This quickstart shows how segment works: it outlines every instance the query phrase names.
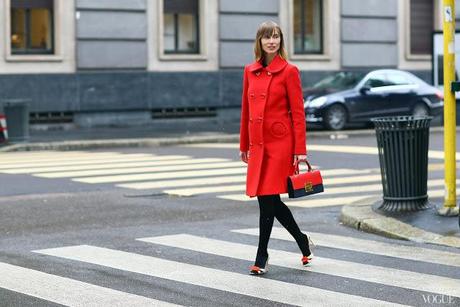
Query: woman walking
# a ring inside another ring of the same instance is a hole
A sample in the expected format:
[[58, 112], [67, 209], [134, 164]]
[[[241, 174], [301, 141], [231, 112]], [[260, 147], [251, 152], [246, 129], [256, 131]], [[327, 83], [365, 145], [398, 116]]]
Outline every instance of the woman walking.
[[312, 256], [307, 235], [301, 232], [290, 210], [280, 199], [280, 193], [287, 193], [287, 177], [294, 173], [296, 163], [306, 160], [306, 128], [300, 77], [299, 71], [297, 67], [288, 63], [281, 29], [276, 23], [269, 21], [261, 24], [258, 29], [254, 46], [255, 62], [245, 67], [244, 72], [240, 134], [240, 156], [242, 161], [248, 164], [247, 169], [246, 194], [252, 197], [257, 196], [260, 210], [259, 229], [259, 241], [257, 253], [254, 265], [250, 269], [250, 274], [259, 275], [267, 272], [269, 256], [267, 248], [275, 216], [285, 229], [286, 228], [296, 241], [302, 253], [301, 263], [306, 266], [311, 260]]

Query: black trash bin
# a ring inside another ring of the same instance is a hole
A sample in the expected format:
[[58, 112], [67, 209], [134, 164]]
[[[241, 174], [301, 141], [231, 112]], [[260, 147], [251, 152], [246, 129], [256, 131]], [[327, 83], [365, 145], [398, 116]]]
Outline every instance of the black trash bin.
[[429, 205], [427, 191], [429, 135], [429, 128], [432, 117], [422, 116], [423, 117], [403, 116], [396, 117], [387, 117], [373, 118], [372, 121], [375, 126], [382, 180], [383, 190], [383, 202], [378, 208], [382, 210], [393, 212], [403, 212], [427, 209]]
[[2, 100], [3, 107], [7, 123], [8, 131], [9, 142], [13, 143], [18, 142], [23, 142], [29, 140], [29, 108], [28, 99], [11, 99], [7, 100]]

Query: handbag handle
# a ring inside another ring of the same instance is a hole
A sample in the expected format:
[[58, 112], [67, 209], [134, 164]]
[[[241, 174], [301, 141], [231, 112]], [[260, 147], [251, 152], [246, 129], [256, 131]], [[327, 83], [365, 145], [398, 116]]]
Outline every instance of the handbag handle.
[[308, 168], [308, 172], [311, 172], [312, 170], [312, 168], [310, 164], [307, 160], [302, 160], [304, 161], [296, 161], [295, 164], [295, 174], [299, 174], [299, 163], [304, 162], [307, 164]]

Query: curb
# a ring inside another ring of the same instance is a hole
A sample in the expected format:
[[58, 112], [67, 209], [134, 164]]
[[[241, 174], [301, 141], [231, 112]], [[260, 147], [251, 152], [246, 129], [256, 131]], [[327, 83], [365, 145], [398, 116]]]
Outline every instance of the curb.
[[420, 243], [427, 243], [447, 246], [456, 248], [460, 248], [460, 238], [456, 237], [441, 235], [424, 230], [402, 222], [394, 218], [381, 215], [372, 210], [372, 205], [381, 199], [381, 197], [370, 197], [360, 201], [344, 206], [341, 211], [339, 220], [345, 225], [365, 232], [372, 233], [390, 238], [417, 242]]
[[163, 138], [122, 139], [102, 140], [81, 140], [73, 141], [51, 142], [44, 142], [20, 144], [8, 145], [4, 147], [0, 148], [0, 152], [34, 151], [53, 150], [63, 151], [70, 150], [109, 148], [138, 147], [153, 147], [184, 144], [190, 144], [206, 142], [207, 143], [230, 142], [239, 142], [239, 135], [230, 135], [216, 134], [214, 135], [198, 136]]
[[[213, 133], [207, 135], [197, 136], [150, 138], [105, 139], [93, 140], [60, 141], [54, 142], [33, 142], [0, 146], [0, 152], [33, 151], [55, 150], [60, 151], [90, 149], [112, 148], [135, 147], [152, 147], [178, 145], [184, 144], [209, 143], [239, 142], [239, 134], [233, 134]], [[366, 136], [375, 134], [375, 129], [365, 129], [361, 130], [325, 131], [308, 131], [307, 135], [309, 139], [321, 138], [338, 139], [345, 139], [351, 136]], [[439, 133], [444, 131], [443, 127], [433, 127], [430, 132]], [[460, 130], [460, 126], [457, 130]]]

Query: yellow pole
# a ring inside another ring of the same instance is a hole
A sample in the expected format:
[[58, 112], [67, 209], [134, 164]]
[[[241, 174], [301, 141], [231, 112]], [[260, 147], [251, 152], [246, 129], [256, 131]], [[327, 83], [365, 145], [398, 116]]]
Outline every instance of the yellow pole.
[[445, 163], [445, 192], [444, 207], [437, 211], [443, 215], [451, 215], [451, 211], [456, 209], [456, 119], [456, 107], [455, 94], [451, 89], [452, 82], [455, 81], [455, 49], [454, 45], [455, 35], [455, 0], [443, 0], [443, 26], [444, 48], [444, 111], [444, 129]]

